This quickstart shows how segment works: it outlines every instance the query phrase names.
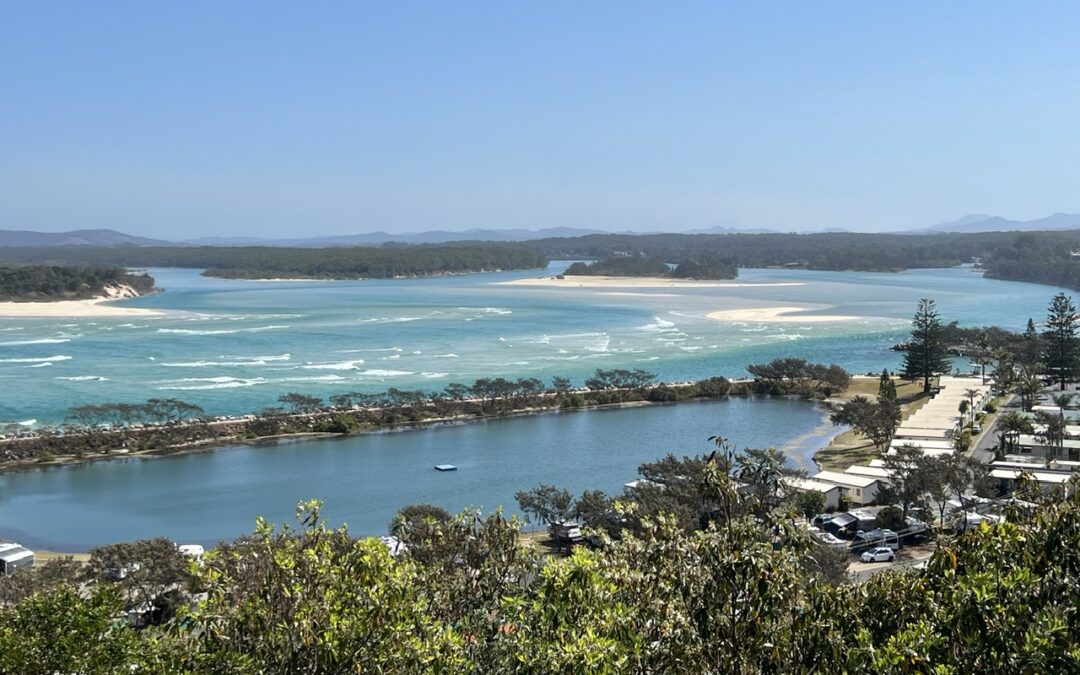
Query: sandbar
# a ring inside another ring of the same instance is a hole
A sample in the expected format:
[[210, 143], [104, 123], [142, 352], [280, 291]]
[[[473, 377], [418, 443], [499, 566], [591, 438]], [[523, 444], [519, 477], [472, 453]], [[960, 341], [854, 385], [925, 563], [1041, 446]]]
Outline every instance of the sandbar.
[[803, 307], [780, 306], [772, 307], [716, 311], [708, 313], [707, 317], [715, 320], [735, 322], [750, 322], [767, 323], [774, 322], [797, 323], [817, 323], [851, 321], [862, 317], [847, 315], [827, 315], [807, 314], [805, 313], [814, 309]]
[[110, 298], [94, 298], [83, 300], [69, 300], [50, 302], [0, 302], [0, 318], [69, 317], [116, 317], [161, 315], [160, 311], [142, 308], [126, 307], [109, 304]]
[[495, 283], [499, 285], [535, 286], [578, 288], [742, 288], [788, 286], [803, 286], [805, 282], [742, 283], [734, 282], [662, 278], [664, 277], [633, 277], [587, 276], [566, 276], [559, 278], [552, 276], [511, 280]]

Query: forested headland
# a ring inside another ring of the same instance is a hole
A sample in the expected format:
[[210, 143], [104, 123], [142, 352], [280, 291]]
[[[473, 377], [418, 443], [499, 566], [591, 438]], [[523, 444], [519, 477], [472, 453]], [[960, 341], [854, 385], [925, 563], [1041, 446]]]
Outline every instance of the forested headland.
[[569, 266], [564, 274], [568, 275], [595, 276], [650, 277], [696, 279], [735, 279], [739, 270], [729, 262], [713, 259], [683, 261], [673, 267], [661, 260], [651, 258], [634, 256], [611, 258], [590, 263], [576, 262]]
[[985, 260], [983, 266], [988, 277], [1011, 280], [1058, 285], [1073, 289], [1080, 289], [1080, 231], [1062, 231], [1058, 232], [1034, 232], [1015, 234], [1006, 244], [999, 247]]
[[145, 273], [133, 273], [121, 268], [108, 267], [55, 266], [49, 265], [21, 265], [17, 266], [0, 266], [0, 301], [39, 302], [87, 299], [101, 297], [125, 287], [140, 295], [154, 291], [154, 279]]
[[114, 265], [134, 267], [166, 267], [203, 268], [207, 276], [252, 279], [288, 278], [347, 279], [413, 277], [546, 267], [548, 260], [541, 252], [516, 246], [485, 244], [457, 246], [363, 247], [333, 248], [227, 247], [88, 247], [81, 246], [8, 248], [0, 251], [0, 260], [16, 262]]
[[916, 268], [949, 267], [986, 257], [999, 248], [1011, 242], [1016, 235], [1008, 233], [912, 235], [857, 233], [822, 233], [818, 234], [710, 234], [590, 235], [581, 237], [541, 239], [521, 244], [554, 259], [584, 259], [603, 260], [619, 257], [640, 257], [674, 264], [719, 262], [737, 267], [760, 267], [787, 266], [824, 270], [894, 271]]
[[230, 278], [309, 278], [334, 279], [390, 278], [546, 267], [549, 259], [595, 260], [599, 263], [577, 266], [567, 273], [621, 276], [669, 276], [677, 278], [733, 279], [740, 267], [787, 267], [818, 270], [890, 272], [921, 268], [950, 267], [970, 263], [980, 264], [989, 277], [1080, 288], [1080, 245], [1080, 231], [909, 234], [858, 233], [776, 234], [602, 234], [511, 243], [485, 242], [459, 242], [452, 245], [384, 245], [380, 247], [289, 248], [277, 247], [168, 246], [150, 247], [10, 247], [0, 250], [0, 261], [29, 264], [100, 266], [203, 268], [206, 275]]

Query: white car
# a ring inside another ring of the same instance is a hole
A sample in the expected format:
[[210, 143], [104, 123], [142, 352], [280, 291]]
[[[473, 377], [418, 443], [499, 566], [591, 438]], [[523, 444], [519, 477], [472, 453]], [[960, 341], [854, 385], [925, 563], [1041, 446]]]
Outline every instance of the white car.
[[892, 562], [895, 558], [895, 553], [892, 549], [881, 547], [883, 548], [875, 548], [862, 553], [861, 560], [868, 563], [875, 562]]

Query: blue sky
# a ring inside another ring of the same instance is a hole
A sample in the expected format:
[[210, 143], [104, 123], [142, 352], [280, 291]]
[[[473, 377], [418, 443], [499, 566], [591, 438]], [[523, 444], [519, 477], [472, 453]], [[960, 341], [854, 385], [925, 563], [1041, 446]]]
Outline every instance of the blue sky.
[[0, 229], [58, 230], [99, 226], [170, 238], [216, 235], [306, 236], [370, 231], [567, 226], [622, 230], [674, 230], [705, 227], [903, 229], [947, 221], [973, 211], [1026, 219], [1080, 208], [1080, 3], [682, 2], [141, 3], [6, 3], [0, 17]]

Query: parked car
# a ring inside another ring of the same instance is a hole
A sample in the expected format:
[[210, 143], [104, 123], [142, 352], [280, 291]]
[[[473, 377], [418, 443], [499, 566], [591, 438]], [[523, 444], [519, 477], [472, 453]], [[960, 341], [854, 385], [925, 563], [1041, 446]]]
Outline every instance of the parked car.
[[866, 551], [861, 555], [861, 560], [868, 563], [877, 562], [892, 562], [895, 558], [895, 554], [892, 549], [881, 547], [883, 548], [877, 548]]

